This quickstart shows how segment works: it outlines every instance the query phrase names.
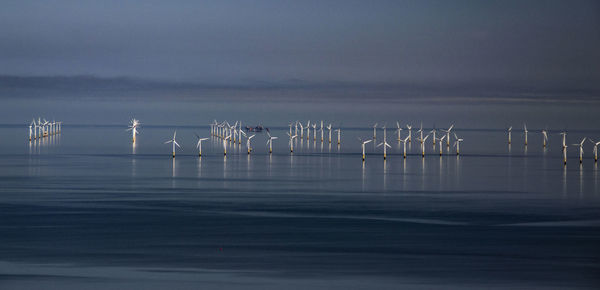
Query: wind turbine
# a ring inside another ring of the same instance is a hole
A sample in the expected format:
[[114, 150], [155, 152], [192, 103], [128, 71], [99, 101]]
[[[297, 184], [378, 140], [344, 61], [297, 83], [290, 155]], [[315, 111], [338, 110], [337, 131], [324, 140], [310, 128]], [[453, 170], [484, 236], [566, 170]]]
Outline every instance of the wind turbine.
[[441, 131], [445, 132], [446, 134], [446, 142], [448, 148], [450, 145], [450, 133], [454, 126], [454, 124], [453, 124], [446, 130], [441, 129]]
[[236, 121], [233, 126], [230, 126], [230, 130], [232, 133], [232, 137], [231, 141], [235, 144], [237, 140], [236, 138], [237, 138], [238, 131], [237, 129], [238, 121]]
[[241, 145], [242, 139], [242, 135], [246, 136], [247, 135], [243, 132], [242, 128], [242, 124], [241, 120], [239, 124], [238, 141], [238, 145]]
[[231, 135], [229, 135], [225, 137], [222, 142], [223, 142], [224, 156], [226, 156], [227, 152], [227, 146], [228, 140], [232, 139], [231, 138]]
[[404, 139], [400, 141], [403, 143], [403, 156], [405, 159], [407, 155], [406, 152], [406, 145], [408, 141], [409, 143], [410, 136], [408, 136]]
[[423, 134], [423, 126], [421, 121], [420, 128], [417, 132], [420, 133], [420, 138], [418, 139], [422, 145], [423, 141], [424, 143]]
[[48, 126], [49, 122], [45, 119], [44, 118], [43, 129], [43, 136], [46, 137], [48, 136]]
[[32, 133], [33, 135], [32, 126], [36, 125], [35, 124], [35, 120], [32, 120], [32, 123], [29, 124], [29, 141], [33, 140], [32, 139]]
[[317, 124], [315, 123], [312, 124], [313, 134], [313, 141], [316, 141], [317, 130], [316, 129]]
[[197, 139], [198, 139], [196, 148], [197, 147], [199, 150], [199, 156], [203, 155], [202, 154], [202, 141], [208, 140], [210, 138], [200, 138], [200, 136], [196, 134]]
[[324, 140], [324, 130], [323, 121], [321, 120], [320, 124], [321, 138], [321, 142], [325, 141]]
[[292, 135], [288, 133], [287, 135], [289, 136], [289, 143], [290, 147], [290, 151], [292, 154], [294, 150], [293, 143], [293, 139], [297, 137], [297, 135]]
[[458, 136], [454, 133], [455, 138], [456, 140], [454, 145], [456, 148], [456, 153], [458, 156], [460, 152], [459, 145], [460, 147], [460, 142], [464, 141], [463, 140], [463, 139], [456, 137]]
[[412, 142], [412, 126], [410, 125], [406, 125], [406, 126], [408, 130], [408, 142]]
[[38, 129], [38, 138], [43, 138], [43, 124], [40, 117], [38, 117], [38, 121], [37, 125]]
[[443, 153], [443, 148], [442, 150], [443, 144], [443, 140], [445, 139], [446, 135], [443, 135], [442, 137], [438, 139], [439, 143], [439, 152], [441, 157]]
[[331, 123], [326, 127], [328, 130], [328, 143], [331, 143], [332, 141], [331, 133], [332, 131], [332, 127]]
[[391, 147], [387, 142], [386, 128], [385, 125], [381, 128], [383, 129], [384, 137], [383, 142], [376, 146], [378, 147], [383, 145], [383, 156], [384, 160], [386, 159], [387, 155], [387, 147], [391, 148]]
[[249, 155], [252, 149], [251, 144], [251, 140], [254, 136], [255, 138], [255, 135], [250, 135], [252, 136], [247, 137], [247, 152]]
[[373, 139], [376, 139], [376, 130], [378, 123], [375, 123], [373, 126]]
[[304, 132], [304, 127], [301, 122], [298, 123], [300, 127], [300, 138], [303, 138]]
[[337, 133], [337, 143], [339, 146], [341, 139], [341, 128], [339, 128], [335, 130]]
[[365, 145], [368, 143], [372, 142], [374, 140], [371, 139], [364, 141], [363, 140], [359, 138], [360, 143], [361, 141], [362, 155], [362, 160], [365, 161]]
[[543, 147], [545, 148], [547, 144], [548, 138], [547, 132], [545, 129], [541, 131], [541, 132], [543, 136]]
[[420, 138], [418, 139], [420, 142], [422, 154], [422, 157], [426, 156], [425, 155], [425, 143], [426, 139], [430, 136], [429, 134], [424, 137], [425, 138]]
[[525, 122], [524, 125], [524, 142], [525, 140], [524, 145], [526, 145], [527, 147], [528, 143], [528, 132]]
[[307, 129], [307, 142], [310, 138], [310, 119], [307, 123], [306, 127]]
[[594, 145], [593, 151], [594, 155], [594, 160], [596, 163], [598, 159], [597, 155], [598, 149], [598, 145], [600, 145], [600, 142], [596, 142], [590, 139], [589, 139]]
[[437, 140], [436, 136], [436, 132], [437, 132], [436, 128], [433, 128], [430, 132], [430, 134], [434, 134], [432, 136], [432, 140], [434, 148], [435, 150], [436, 140]]
[[271, 136], [269, 132], [267, 132], [267, 133], [269, 137], [268, 142], [267, 140], [267, 145], [269, 145], [269, 153], [271, 154], [272, 152], [272, 148], [273, 140], [278, 139], [278, 137], [275, 137]]
[[176, 142], [176, 132], [175, 130], [173, 137], [173, 139], [167, 141], [163, 144], [172, 143], [172, 157], [175, 158], [175, 146], [176, 146], [180, 148], [182, 147]]
[[562, 135], [562, 147], [563, 151], [565, 151], [567, 147], [566, 141], [566, 137], [567, 133], [568, 132], [564, 131], [559, 134]]
[[587, 139], [585, 136], [579, 144], [571, 144], [578, 147], [579, 147], [579, 160], [581, 164], [582, 162], [584, 150], [583, 152], [583, 145], [586, 139]]
[[218, 124], [216, 120], [214, 120], [213, 123], [211, 123], [209, 124], [210, 128], [210, 132], [213, 137], [215, 135], [216, 125]]
[[294, 135], [298, 135], [298, 123], [300, 122], [296, 121], [295, 124], [295, 128]]
[[132, 131], [132, 142], [135, 143], [136, 139], [136, 134], [138, 134], [137, 128], [140, 124], [140, 123], [137, 119], [133, 118], [130, 122], [129, 129], [128, 127], [127, 131]]
[[569, 146], [565, 145], [563, 147], [563, 157], [564, 165], [566, 165], [567, 161], [567, 152], [566, 148]]
[[507, 131], [508, 133], [508, 144], [511, 144], [512, 140], [512, 128], [514, 127], [510, 126]]
[[398, 121], [396, 123], [397, 127], [397, 131], [396, 129], [397, 135], [397, 141], [401, 141], [402, 140], [401, 137], [401, 133], [402, 129]]

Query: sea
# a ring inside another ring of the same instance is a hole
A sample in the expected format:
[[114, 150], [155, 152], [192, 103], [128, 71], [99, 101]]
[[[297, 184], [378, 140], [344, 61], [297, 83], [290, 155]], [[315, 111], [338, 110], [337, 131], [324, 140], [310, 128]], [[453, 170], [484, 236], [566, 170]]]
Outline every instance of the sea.
[[[364, 101], [338, 102], [281, 102], [266, 104], [253, 101], [165, 101], [149, 103], [142, 101], [117, 102], [110, 100], [67, 100], [34, 102], [27, 100], [4, 102], [0, 130], [0, 289], [597, 289], [600, 285], [600, 182], [598, 162], [594, 162], [592, 142], [585, 140], [582, 164], [576, 145], [583, 137], [599, 141], [600, 129], [592, 114], [599, 104], [504, 101], [473, 105], [468, 101], [456, 103]], [[265, 128], [251, 140], [252, 153], [248, 154], [245, 137], [240, 143], [227, 142], [226, 156], [221, 138], [211, 135], [209, 124], [215, 120]], [[40, 139], [28, 140], [28, 124], [39, 117], [63, 121], [62, 132]], [[340, 144], [334, 131], [330, 142], [328, 129], [307, 138], [306, 133], [293, 140], [293, 153], [286, 133], [296, 134], [295, 121], [310, 121], [342, 130]], [[431, 135], [421, 148], [419, 128], [427, 135], [435, 128], [438, 139], [452, 123], [451, 144], [433, 145]], [[142, 121], [135, 144], [127, 122], [135, 117]], [[402, 128], [401, 139], [408, 137], [407, 124], [412, 125], [412, 141], [405, 146], [399, 141], [396, 120]], [[560, 134], [567, 130], [567, 164], [564, 165]], [[168, 143], [176, 130], [179, 147], [174, 158]], [[272, 154], [268, 152], [266, 128], [274, 139]], [[202, 142], [202, 157], [196, 148], [197, 136], [210, 139]], [[365, 145], [366, 159], [362, 161], [360, 140], [373, 140]], [[543, 147], [542, 129], [549, 131], [548, 146]], [[463, 140], [457, 155], [454, 134]], [[383, 159], [384, 125], [388, 156]], [[524, 122], [528, 128], [528, 145], [524, 145]], [[512, 142], [508, 144], [508, 127], [513, 125]]]

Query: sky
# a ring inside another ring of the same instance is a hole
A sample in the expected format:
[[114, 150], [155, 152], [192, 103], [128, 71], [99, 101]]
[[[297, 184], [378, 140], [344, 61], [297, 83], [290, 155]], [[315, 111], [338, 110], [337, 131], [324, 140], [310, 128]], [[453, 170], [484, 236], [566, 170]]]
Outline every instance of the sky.
[[133, 116], [143, 119], [145, 124], [205, 124], [215, 119], [229, 118], [285, 126], [290, 119], [334, 119], [347, 125], [360, 126], [381, 120], [415, 120], [429, 125], [454, 122], [463, 127], [502, 127], [527, 121], [533, 126], [596, 128], [596, 113], [600, 107], [600, 5], [598, 1], [555, 1], [549, 0], [505, 1], [352, 1], [61, 1], [10, 1], [2, 1], [0, 12], [0, 124], [22, 124], [37, 116], [55, 118], [71, 124], [125, 123]]
[[594, 87], [600, 80], [600, 6], [597, 1], [333, 1], [3, 1], [0, 11], [0, 75], [11, 76], [75, 76], [84, 75], [104, 78], [123, 77], [154, 80], [211, 83], [259, 83], [263, 82], [356, 83], [496, 83], [554, 85], [558, 82], [566, 87]]

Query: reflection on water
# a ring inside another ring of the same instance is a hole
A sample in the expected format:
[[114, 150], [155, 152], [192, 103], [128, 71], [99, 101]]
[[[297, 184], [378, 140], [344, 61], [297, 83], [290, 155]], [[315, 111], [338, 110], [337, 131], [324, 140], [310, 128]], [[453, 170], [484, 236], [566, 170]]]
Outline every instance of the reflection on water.
[[584, 172], [583, 164], [580, 163], [579, 166], [579, 194], [580, 198], [583, 197], [584, 191], [584, 183], [583, 185], [584, 180], [583, 176]]
[[563, 167], [562, 173], [563, 172], [562, 176], [563, 192], [563, 196], [566, 197], [568, 193], [568, 186], [567, 171], [567, 167], [565, 164]]
[[[392, 288], [403, 281], [435, 281], [460, 288], [475, 275], [484, 281], [497, 281], [510, 288], [528, 288], [522, 285], [539, 285], [594, 286], [594, 280], [582, 278], [581, 272], [595, 272], [599, 244], [600, 198], [598, 191], [598, 165], [586, 159], [581, 167], [573, 151], [570, 173], [563, 164], [561, 146], [542, 148], [533, 139], [528, 152], [521, 154], [506, 147], [505, 132], [491, 130], [459, 132], [466, 142], [461, 155], [452, 154], [453, 148], [448, 146], [441, 157], [438, 152], [421, 157], [419, 144], [407, 146], [407, 159], [402, 158], [402, 143], [389, 149], [387, 160], [381, 159], [380, 148], [367, 146], [367, 160], [362, 162], [357, 137], [372, 136], [369, 129], [345, 129], [342, 141], [345, 145], [322, 154], [323, 142], [317, 147], [302, 139], [291, 155], [286, 142], [274, 142], [273, 154], [268, 154], [265, 133], [259, 133], [252, 141], [259, 145], [249, 156], [245, 146], [231, 146], [227, 156], [223, 156], [222, 141], [213, 137], [203, 148], [203, 156], [199, 157], [193, 146], [197, 129], [178, 128], [177, 137], [183, 148], [176, 158], [167, 158], [161, 136], [172, 135], [172, 128], [147, 126], [136, 145], [114, 128], [96, 128], [93, 135], [84, 128], [74, 128], [62, 137], [23, 144], [23, 140], [3, 142], [0, 166], [0, 249], [3, 260], [32, 263], [101, 265], [111, 267], [158, 267], [169, 273], [182, 270], [227, 273], [255, 273], [284, 280], [302, 277], [353, 277], [368, 272], [366, 289], [381, 288], [381, 281], [391, 281]], [[273, 136], [283, 136], [286, 132], [273, 128]], [[576, 263], [583, 257], [593, 262]]]

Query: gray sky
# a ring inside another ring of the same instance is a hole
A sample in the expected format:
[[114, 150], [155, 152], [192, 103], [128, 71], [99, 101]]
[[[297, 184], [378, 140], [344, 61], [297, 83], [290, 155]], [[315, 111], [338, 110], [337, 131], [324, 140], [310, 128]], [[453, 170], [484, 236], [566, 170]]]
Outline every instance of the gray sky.
[[200, 82], [248, 82], [279, 81], [397, 83], [469, 83], [478, 82], [562, 84], [566, 87], [595, 87], [600, 80], [600, 6], [597, 1], [505, 1], [3, 1], [0, 10], [0, 74], [24, 76], [54, 76], [89, 75], [101, 77], [125, 76], [135, 78]]

